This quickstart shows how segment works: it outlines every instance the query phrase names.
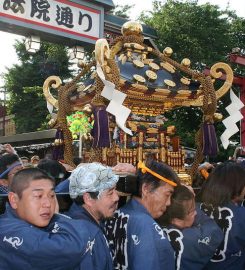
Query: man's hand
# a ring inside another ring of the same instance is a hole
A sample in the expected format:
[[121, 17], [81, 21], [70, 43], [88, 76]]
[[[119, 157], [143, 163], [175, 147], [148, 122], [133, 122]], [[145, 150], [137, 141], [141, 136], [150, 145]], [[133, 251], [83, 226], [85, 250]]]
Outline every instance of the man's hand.
[[69, 172], [75, 169], [75, 168], [64, 162], [60, 160], [59, 161], [59, 162], [66, 170], [67, 171]]
[[4, 144], [3, 147], [4, 145], [5, 152], [7, 152], [9, 154], [17, 154], [17, 153], [13, 147], [9, 144]]
[[131, 164], [127, 163], [118, 163], [116, 166], [112, 167], [112, 170], [115, 172], [122, 172], [135, 174], [136, 172], [136, 167]]

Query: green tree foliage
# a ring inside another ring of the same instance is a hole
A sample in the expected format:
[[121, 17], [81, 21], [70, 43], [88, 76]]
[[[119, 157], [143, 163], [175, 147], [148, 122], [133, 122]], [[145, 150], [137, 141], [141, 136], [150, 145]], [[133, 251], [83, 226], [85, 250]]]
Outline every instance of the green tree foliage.
[[134, 5], [116, 5], [113, 9], [109, 11], [109, 13], [117, 16], [120, 17], [127, 19], [129, 19], [129, 13], [130, 9], [134, 7]]
[[169, 0], [164, 4], [158, 1], [154, 1], [153, 10], [150, 14], [142, 14], [141, 18], [144, 22], [157, 30], [158, 35], [158, 39], [156, 42], [161, 50], [168, 46], [174, 50], [174, 57], [181, 59], [186, 57], [190, 58], [192, 64], [192, 68], [200, 68], [201, 63], [209, 65], [221, 60], [224, 61], [226, 56], [231, 50], [233, 47], [234, 43], [231, 37], [231, 26], [232, 22], [236, 16], [231, 12], [219, 10], [218, 6], [209, 4], [198, 5], [198, 1], [184, 1]]
[[15, 121], [17, 133], [30, 132], [35, 131], [41, 128], [45, 128], [48, 121], [46, 118], [48, 114], [45, 97], [44, 98], [42, 87], [45, 79], [52, 75], [60, 76], [62, 79], [66, 79], [70, 77], [70, 74], [68, 60], [67, 51], [65, 47], [59, 45], [47, 43], [46, 42], [42, 43], [40, 51], [32, 55], [27, 52], [25, 48], [24, 41], [17, 41], [15, 45], [16, 52], [20, 63], [15, 65], [9, 69], [4, 76], [5, 86], [10, 97], [8, 108], [8, 112], [15, 115]]
[[[203, 5], [199, 5], [197, 0], [178, 1], [176, 0], [168, 0], [164, 1], [153, 1], [153, 11], [141, 13], [140, 20], [146, 24], [156, 29], [158, 34], [158, 38], [155, 42], [161, 51], [166, 47], [171, 47], [174, 52], [172, 58], [179, 62], [184, 58], [189, 58], [191, 61], [191, 68], [202, 71], [205, 65], [211, 66], [215, 63], [220, 61], [229, 63], [228, 55], [234, 47], [245, 48], [245, 36], [244, 32], [245, 26], [245, 19], [237, 16], [234, 11], [228, 9], [224, 10], [220, 10], [218, 6], [208, 3]], [[166, 114], [170, 123], [175, 125], [182, 139], [182, 143], [187, 146], [194, 146], [194, 138], [202, 118], [201, 110], [195, 108], [180, 108]], [[228, 94], [219, 102], [218, 111], [227, 116], [225, 108], [230, 102]], [[224, 130], [223, 123], [216, 124], [217, 136], [219, 137]], [[244, 68], [231, 66], [237, 71], [245, 70]], [[239, 140], [238, 135], [231, 138], [234, 140]]]

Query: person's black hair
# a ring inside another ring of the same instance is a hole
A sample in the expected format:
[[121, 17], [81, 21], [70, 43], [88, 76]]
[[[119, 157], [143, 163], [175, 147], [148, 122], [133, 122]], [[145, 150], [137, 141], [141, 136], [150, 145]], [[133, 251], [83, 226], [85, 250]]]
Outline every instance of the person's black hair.
[[[146, 172], [147, 173], [142, 173], [141, 169], [138, 169], [137, 174], [137, 191], [132, 194], [139, 197], [142, 197], [142, 187], [144, 183], [149, 185], [151, 186], [151, 190], [152, 192], [158, 188], [159, 187], [166, 184], [167, 183], [163, 181], [156, 177], [150, 173]], [[178, 185], [180, 182], [178, 175], [176, 173], [171, 167], [164, 163], [155, 161], [156, 160], [149, 158], [146, 162], [146, 167], [147, 167], [154, 172], [174, 182]]]
[[23, 191], [29, 186], [30, 182], [43, 179], [47, 180], [53, 183], [54, 187], [55, 185], [55, 180], [44, 171], [40, 169], [36, 168], [28, 168], [24, 169], [21, 169], [23, 170], [17, 172], [14, 176], [9, 188], [11, 192], [13, 192], [17, 194], [20, 199], [22, 196]]
[[61, 181], [65, 179], [66, 175], [66, 170], [64, 166], [57, 161], [55, 160], [47, 159], [43, 159], [38, 163], [37, 168], [44, 170], [46, 172], [56, 180], [56, 185], [61, 182]]
[[195, 197], [191, 190], [187, 187], [183, 185], [180, 185], [175, 188], [173, 193], [171, 197], [171, 203], [167, 208], [165, 212], [161, 218], [159, 219], [159, 223], [161, 223], [161, 225], [167, 225], [171, 224], [172, 220], [176, 218], [183, 220], [186, 216], [189, 213], [187, 212], [191, 209], [186, 209], [186, 202], [193, 200], [193, 203]]
[[[83, 195], [80, 195], [78, 196], [74, 199], [73, 200], [76, 204], [81, 206], [82, 205], [84, 204]], [[91, 198], [94, 199], [98, 199], [99, 192], [88, 192]]]
[[[19, 159], [18, 155], [14, 154], [6, 154], [0, 157], [0, 174], [1, 174], [6, 170], [7, 170], [9, 166], [18, 161], [19, 161]], [[4, 179], [8, 179], [8, 174], [5, 175], [1, 177]]]
[[77, 166], [84, 160], [80, 157], [74, 157], [73, 159], [73, 163]]
[[45, 154], [44, 159], [47, 160], [45, 159], [52, 160], [53, 160], [53, 155], [50, 153], [46, 153], [48, 154]]
[[242, 191], [245, 187], [245, 169], [240, 164], [232, 162], [225, 162], [225, 163], [218, 165], [212, 172], [209, 176], [207, 181], [203, 187], [201, 199], [205, 204], [210, 204], [215, 207], [216, 206], [223, 206], [227, 204], [233, 200], [240, 195]]

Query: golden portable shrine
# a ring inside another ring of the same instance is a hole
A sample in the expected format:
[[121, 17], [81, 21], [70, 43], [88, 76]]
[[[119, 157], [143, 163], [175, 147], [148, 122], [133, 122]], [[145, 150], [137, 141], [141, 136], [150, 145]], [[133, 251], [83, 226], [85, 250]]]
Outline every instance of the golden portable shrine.
[[[139, 161], [144, 159], [149, 154], [153, 155], [158, 161], [162, 161], [172, 166], [182, 179], [188, 182], [194, 174], [198, 165], [202, 160], [207, 151], [216, 151], [217, 142], [212, 140], [217, 138], [207, 138], [206, 143], [203, 137], [208, 134], [214, 135], [213, 125], [216, 115], [217, 100], [221, 98], [231, 87], [233, 79], [233, 73], [230, 67], [224, 63], [216, 63], [211, 67], [209, 76], [190, 68], [190, 61], [187, 57], [179, 63], [171, 59], [172, 49], [168, 47], [161, 53], [158, 49], [144, 43], [144, 38], [141, 24], [134, 22], [127, 22], [122, 27], [122, 36], [117, 37], [110, 47], [105, 39], [98, 39], [95, 46], [94, 60], [89, 63], [80, 63], [81, 71], [73, 80], [62, 85], [60, 78], [55, 76], [48, 77], [44, 84], [44, 93], [49, 105], [57, 108], [57, 114], [51, 122], [57, 129], [56, 148], [62, 148], [59, 158], [64, 154], [64, 161], [73, 166], [73, 158], [72, 147], [73, 139], [70, 124], [75, 121], [82, 131], [79, 135], [84, 135], [83, 141], [90, 140], [89, 147], [84, 147], [82, 152], [83, 162], [91, 162], [98, 161], [114, 167], [118, 162], [135, 164]], [[203, 115], [203, 122], [196, 137], [197, 149], [193, 165], [187, 175], [184, 167], [185, 151], [181, 146], [179, 137], [175, 135], [175, 126], [165, 127], [164, 113], [174, 108], [188, 106], [202, 107]], [[219, 89], [215, 89], [215, 80], [225, 75], [225, 81]], [[54, 98], [50, 91], [52, 87], [58, 90], [58, 99]], [[74, 132], [79, 131], [79, 127]]]

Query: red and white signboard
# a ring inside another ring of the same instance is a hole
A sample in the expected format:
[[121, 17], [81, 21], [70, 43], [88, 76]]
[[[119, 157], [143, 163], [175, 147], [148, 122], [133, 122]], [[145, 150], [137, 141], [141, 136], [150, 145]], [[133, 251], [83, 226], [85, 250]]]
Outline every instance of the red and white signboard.
[[90, 43], [95, 43], [96, 40], [101, 37], [103, 30], [103, 22], [102, 22], [104, 11], [101, 7], [93, 5], [88, 6], [85, 2], [86, 5], [75, 2], [64, 0], [0, 0], [0, 21], [5, 21], [14, 25], [19, 25], [23, 24], [23, 27], [30, 26], [30, 28], [45, 32], [46, 31], [57, 35], [66, 36], [71, 35], [83, 40], [83, 38]]

